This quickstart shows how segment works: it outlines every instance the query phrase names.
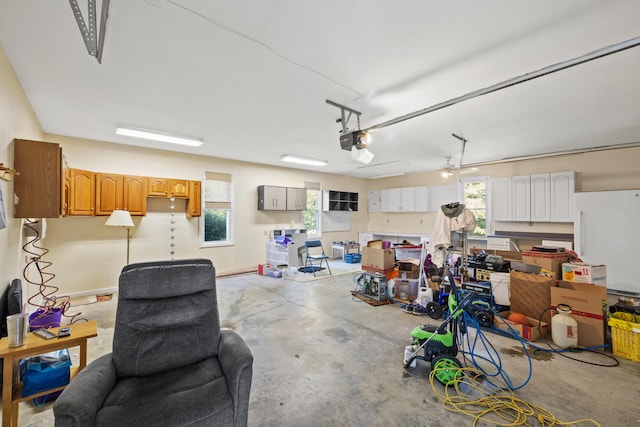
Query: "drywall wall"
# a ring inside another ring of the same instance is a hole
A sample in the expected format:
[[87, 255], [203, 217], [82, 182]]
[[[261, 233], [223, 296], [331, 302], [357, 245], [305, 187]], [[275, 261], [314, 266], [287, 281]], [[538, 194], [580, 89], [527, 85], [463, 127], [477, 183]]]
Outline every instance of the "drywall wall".
[[[0, 47], [0, 162], [7, 167], [13, 167], [13, 147], [12, 140], [16, 138], [35, 139], [42, 139], [42, 130], [19, 82], [1, 46]], [[4, 290], [13, 279], [22, 277], [21, 230], [22, 220], [13, 218], [13, 181], [8, 182], [0, 180], [0, 187], [2, 191], [7, 221], [7, 227], [0, 230], [0, 290]], [[23, 287], [23, 297], [32, 295], [29, 288]]]

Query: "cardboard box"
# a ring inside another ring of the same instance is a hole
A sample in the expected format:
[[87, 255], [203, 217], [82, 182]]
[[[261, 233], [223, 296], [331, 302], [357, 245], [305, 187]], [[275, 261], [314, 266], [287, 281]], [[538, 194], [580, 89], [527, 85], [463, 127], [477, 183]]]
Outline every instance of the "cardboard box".
[[558, 304], [565, 304], [571, 307], [572, 311], [571, 316], [577, 321], [578, 327], [578, 346], [589, 347], [603, 346], [606, 341], [606, 320], [607, 292], [605, 287], [582, 283], [565, 281], [559, 281], [557, 287], [550, 288], [551, 306], [554, 310]]
[[540, 338], [548, 335], [549, 328], [547, 322], [541, 322], [536, 319], [527, 316], [528, 321], [528, 325], [517, 324], [508, 320], [507, 319], [511, 312], [510, 311], [499, 312], [499, 317], [494, 315], [494, 327], [512, 333], [514, 333], [526, 340], [532, 342]]
[[407, 259], [402, 261], [398, 261], [398, 277], [406, 279], [419, 279], [419, 269], [420, 261], [416, 259]]
[[551, 304], [550, 288], [556, 286], [556, 281], [550, 277], [514, 271], [510, 271], [510, 304], [511, 311], [520, 313], [538, 320], [542, 314], [542, 320], [549, 325], [551, 322], [551, 312], [548, 310]]
[[601, 286], [606, 287], [606, 265], [595, 265], [578, 262], [573, 263], [562, 263], [562, 280], [566, 281], [584, 283], [589, 283]]
[[522, 263], [538, 266], [552, 273], [552, 277], [556, 280], [560, 280], [562, 277], [562, 264], [568, 261], [569, 257], [568, 253], [553, 253], [530, 251], [522, 251]]
[[394, 268], [395, 258], [395, 252], [391, 249], [383, 249], [370, 246], [362, 248], [362, 258], [361, 262], [363, 270], [369, 269], [372, 271], [387, 271]]

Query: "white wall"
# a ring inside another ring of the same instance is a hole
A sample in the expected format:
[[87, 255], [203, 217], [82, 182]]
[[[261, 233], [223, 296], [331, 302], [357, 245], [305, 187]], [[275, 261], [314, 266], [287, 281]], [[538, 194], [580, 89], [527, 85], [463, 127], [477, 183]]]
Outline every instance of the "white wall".
[[[0, 44], [0, 163], [9, 168], [13, 168], [13, 145], [11, 141], [15, 138], [42, 140], [42, 131], [22, 88]], [[7, 216], [8, 224], [6, 228], [0, 230], [0, 291], [4, 289], [14, 278], [21, 278], [22, 265], [21, 256], [22, 237], [21, 219], [13, 219], [13, 182], [0, 181], [0, 187], [2, 191], [4, 202], [4, 208]]]

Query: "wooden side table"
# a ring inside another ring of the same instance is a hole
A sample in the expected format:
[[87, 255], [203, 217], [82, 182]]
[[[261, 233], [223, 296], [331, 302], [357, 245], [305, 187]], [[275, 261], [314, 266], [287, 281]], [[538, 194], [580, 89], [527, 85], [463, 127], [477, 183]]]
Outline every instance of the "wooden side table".
[[[8, 337], [0, 338], [0, 356], [3, 360], [2, 407], [2, 427], [17, 427], [19, 403], [54, 392], [62, 390], [67, 386], [59, 387], [34, 394], [22, 398], [23, 385], [19, 377], [19, 363], [21, 359], [71, 347], [80, 346], [80, 359], [79, 366], [70, 368], [71, 379], [87, 365], [87, 339], [97, 336], [97, 325], [96, 320], [70, 325], [71, 336], [46, 340], [36, 335], [32, 332], [27, 335], [26, 343], [18, 347], [8, 347]], [[51, 331], [57, 334], [59, 328], [51, 328]]]

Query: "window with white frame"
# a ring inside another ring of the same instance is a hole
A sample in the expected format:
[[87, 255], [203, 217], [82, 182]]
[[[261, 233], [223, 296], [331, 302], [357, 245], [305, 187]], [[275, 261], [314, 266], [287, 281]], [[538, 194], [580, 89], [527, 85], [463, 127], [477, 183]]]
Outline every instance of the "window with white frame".
[[488, 177], [471, 177], [469, 178], [462, 178], [458, 180], [458, 184], [461, 202], [465, 204], [465, 208], [472, 212], [475, 216], [477, 224], [475, 229], [468, 236], [485, 237], [490, 234], [487, 204], [488, 200], [487, 195]]
[[307, 209], [301, 212], [301, 217], [302, 215], [301, 221], [304, 227], [307, 231], [308, 237], [316, 238], [321, 236], [321, 218], [322, 196], [321, 190], [314, 188], [307, 188]]
[[202, 225], [200, 228], [202, 246], [220, 246], [233, 244], [233, 186], [232, 175], [224, 173], [212, 172], [205, 172], [203, 191], [203, 213], [201, 219]]

